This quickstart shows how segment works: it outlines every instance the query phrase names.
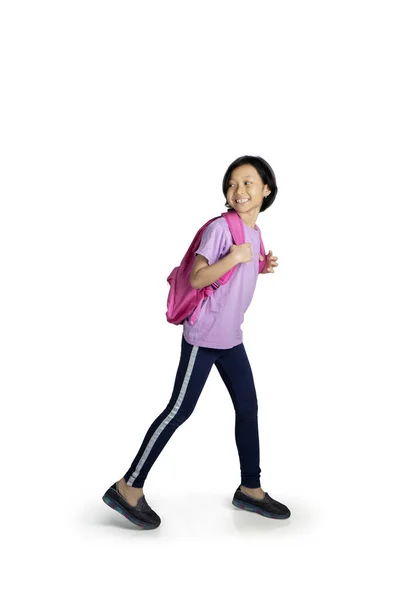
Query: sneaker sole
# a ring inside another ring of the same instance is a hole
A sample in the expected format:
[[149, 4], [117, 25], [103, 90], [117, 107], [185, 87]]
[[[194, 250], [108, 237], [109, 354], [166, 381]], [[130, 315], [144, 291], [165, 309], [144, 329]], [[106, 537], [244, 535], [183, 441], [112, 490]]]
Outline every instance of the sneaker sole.
[[278, 515], [270, 513], [260, 508], [246, 502], [233, 499], [232, 502], [233, 505], [238, 508], [259, 514], [266, 517], [278, 519], [284, 519], [289, 518], [290, 514], [288, 515]]
[[105, 503], [111, 508], [115, 510], [121, 514], [130, 521], [141, 528], [145, 530], [158, 528], [159, 524], [155, 525], [144, 523], [134, 517], [128, 512], [117, 502], [115, 500], [108, 497], [107, 492], [102, 498]]

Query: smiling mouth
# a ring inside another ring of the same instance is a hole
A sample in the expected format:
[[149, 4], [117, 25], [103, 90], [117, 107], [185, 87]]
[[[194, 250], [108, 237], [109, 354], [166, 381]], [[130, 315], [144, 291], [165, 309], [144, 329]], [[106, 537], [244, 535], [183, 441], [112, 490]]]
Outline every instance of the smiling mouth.
[[234, 202], [238, 204], [243, 204], [248, 202], [250, 200], [248, 199], [239, 199]]

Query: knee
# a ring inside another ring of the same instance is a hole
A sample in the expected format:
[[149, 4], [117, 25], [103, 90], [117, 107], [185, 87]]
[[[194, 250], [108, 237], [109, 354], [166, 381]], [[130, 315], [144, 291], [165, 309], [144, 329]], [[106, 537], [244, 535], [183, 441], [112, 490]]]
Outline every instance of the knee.
[[193, 410], [191, 410], [180, 414], [177, 416], [179, 424], [182, 424], [189, 419], [193, 412]]
[[193, 410], [188, 410], [184, 411], [180, 410], [176, 414], [171, 421], [171, 425], [172, 424], [177, 428], [181, 425], [186, 421], [187, 421], [193, 412]]
[[242, 421], [249, 421], [256, 420], [258, 416], [258, 405], [256, 405], [252, 407], [238, 408], [236, 410], [236, 418]]

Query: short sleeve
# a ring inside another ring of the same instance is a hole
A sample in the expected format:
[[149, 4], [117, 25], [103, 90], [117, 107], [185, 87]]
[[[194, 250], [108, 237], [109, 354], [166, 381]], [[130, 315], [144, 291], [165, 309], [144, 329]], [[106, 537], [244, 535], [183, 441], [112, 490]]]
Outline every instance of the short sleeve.
[[228, 233], [220, 219], [216, 219], [209, 224], [203, 232], [200, 244], [195, 253], [200, 254], [206, 258], [211, 266], [222, 257], [226, 255], [233, 241], [228, 239]]

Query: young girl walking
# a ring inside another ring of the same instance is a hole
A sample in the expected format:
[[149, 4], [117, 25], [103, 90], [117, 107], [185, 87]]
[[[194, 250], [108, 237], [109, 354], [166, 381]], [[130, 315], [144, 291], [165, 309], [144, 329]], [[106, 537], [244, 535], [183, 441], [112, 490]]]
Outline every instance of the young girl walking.
[[[245, 244], [235, 245], [226, 219], [222, 216], [215, 219], [204, 229], [190, 275], [190, 283], [193, 288], [200, 290], [212, 284], [235, 266], [235, 271], [228, 281], [203, 300], [196, 319], [192, 324], [189, 318], [184, 319], [180, 360], [170, 401], [148, 429], [139, 450], [127, 472], [104, 493], [103, 501], [141, 528], [154, 529], [162, 523], [159, 515], [149, 506], [143, 493], [143, 487], [150, 469], [174, 432], [193, 412], [213, 365], [215, 365], [231, 397], [236, 414], [235, 437], [240, 462], [241, 482], [234, 494], [232, 502], [236, 507], [255, 512], [266, 517], [284, 519], [291, 516], [288, 507], [270, 497], [261, 487], [257, 397], [251, 367], [244, 347], [241, 327], [245, 313], [251, 302], [260, 270], [259, 261], [266, 260], [260, 253], [261, 233], [256, 223], [259, 213], [265, 211], [274, 201], [278, 190], [273, 170], [262, 157], [245, 155], [235, 160], [227, 169], [222, 185], [228, 211], [235, 211], [243, 221]], [[263, 273], [273, 273], [278, 259], [269, 251]]]

